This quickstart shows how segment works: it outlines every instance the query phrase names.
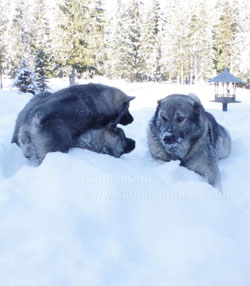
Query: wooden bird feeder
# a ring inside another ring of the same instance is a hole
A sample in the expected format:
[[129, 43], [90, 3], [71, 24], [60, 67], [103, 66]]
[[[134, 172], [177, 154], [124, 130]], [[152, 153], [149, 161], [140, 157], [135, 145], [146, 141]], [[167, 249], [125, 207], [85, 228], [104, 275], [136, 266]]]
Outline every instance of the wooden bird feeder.
[[236, 84], [239, 83], [243, 83], [241, 80], [230, 73], [229, 72], [227, 68], [225, 68], [223, 72], [212, 79], [208, 82], [214, 82], [215, 84], [215, 99], [211, 102], [218, 102], [222, 103], [222, 109], [223, 111], [227, 111], [227, 105], [230, 103], [237, 103], [241, 102], [236, 100]]

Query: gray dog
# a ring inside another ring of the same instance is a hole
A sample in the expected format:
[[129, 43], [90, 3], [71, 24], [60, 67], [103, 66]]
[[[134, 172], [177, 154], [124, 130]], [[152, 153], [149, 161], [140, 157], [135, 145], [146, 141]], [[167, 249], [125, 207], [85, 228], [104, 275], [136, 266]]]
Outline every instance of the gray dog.
[[[66, 152], [72, 147], [77, 147], [77, 143], [84, 140], [77, 141], [87, 131], [92, 130], [91, 132], [101, 134], [101, 129], [105, 134], [111, 131], [111, 124], [114, 127], [119, 123], [123, 125], [129, 124], [134, 120], [128, 110], [130, 101], [135, 98], [127, 95], [120, 90], [115, 88], [97, 84], [88, 84], [86, 85], [78, 85], [63, 89], [53, 93], [46, 92], [33, 97], [19, 114], [17, 118], [14, 132], [12, 142], [20, 146], [25, 156], [37, 164], [41, 163], [48, 152], [55, 152], [57, 151]], [[135, 146], [135, 142], [131, 139], [121, 137], [127, 142], [129, 150], [125, 148], [124, 151], [128, 152], [133, 150]], [[117, 138], [119, 132], [116, 133], [114, 128], [113, 133]], [[112, 149], [115, 146], [110, 143]], [[113, 155], [113, 151], [108, 154]], [[93, 130], [100, 130], [98, 132]], [[101, 152], [100, 148], [97, 149]], [[98, 142], [92, 142], [93, 144]]]
[[[89, 150], [98, 153], [107, 154], [112, 156], [118, 158], [122, 155], [131, 152], [135, 147], [135, 141], [129, 138], [126, 138], [124, 131], [120, 128], [116, 127], [112, 124], [108, 124], [106, 127], [93, 129], [88, 130], [82, 134], [72, 143], [71, 147], [76, 147]], [[47, 155], [47, 150], [41, 147], [41, 140], [44, 139], [40, 137], [40, 133], [35, 135], [31, 141], [26, 139], [30, 136], [30, 132], [27, 136], [26, 132], [22, 130], [23, 126], [22, 125], [18, 143], [22, 151], [24, 156], [29, 159], [33, 162], [37, 164], [41, 164], [39, 158], [43, 158]]]
[[231, 148], [231, 139], [229, 134], [224, 127], [218, 124], [213, 116], [209, 113], [205, 111], [198, 98], [194, 96], [189, 96], [178, 94], [174, 94], [166, 97], [158, 102], [158, 106], [154, 115], [149, 125], [148, 134], [148, 144], [150, 152], [154, 158], [165, 161], [180, 160], [182, 166], [194, 171], [205, 177], [211, 185], [220, 188], [220, 174], [217, 161], [228, 156]]
[[115, 127], [112, 123], [103, 128], [91, 129], [82, 134], [74, 143], [74, 147], [78, 147], [83, 149], [87, 149], [98, 153], [107, 154], [112, 156], [118, 158], [122, 155], [131, 152], [135, 147], [135, 141], [126, 137], [124, 132], [121, 128]]

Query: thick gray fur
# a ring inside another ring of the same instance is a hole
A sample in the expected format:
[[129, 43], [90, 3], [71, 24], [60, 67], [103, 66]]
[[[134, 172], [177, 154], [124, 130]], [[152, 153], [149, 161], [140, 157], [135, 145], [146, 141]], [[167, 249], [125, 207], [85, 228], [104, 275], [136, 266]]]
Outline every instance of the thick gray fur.
[[78, 147], [83, 149], [87, 149], [98, 153], [107, 154], [112, 156], [118, 158], [122, 155], [131, 151], [135, 148], [135, 141], [126, 137], [124, 131], [120, 128], [114, 127], [112, 123], [103, 128], [94, 129], [90, 129], [77, 138], [74, 144], [74, 147]]
[[198, 97], [191, 95], [173, 94], [159, 101], [156, 111], [149, 124], [148, 133], [148, 143], [149, 149], [153, 157], [163, 161], [180, 160], [182, 166], [194, 171], [205, 177], [210, 184], [220, 189], [220, 172], [217, 164], [218, 160], [228, 156], [231, 149], [231, 139], [227, 130], [216, 122], [215, 118], [209, 113], [205, 111]]
[[71, 147], [75, 147], [75, 144], [80, 136], [89, 130], [102, 129], [113, 122], [125, 125], [129, 124], [134, 120], [128, 110], [130, 101], [135, 98], [127, 95], [120, 90], [116, 88], [98, 84], [89, 84], [85, 85], [77, 85], [66, 88], [53, 93], [48, 92], [35, 95], [19, 114], [16, 121], [16, 124], [11, 143], [15, 143], [20, 146], [23, 152], [24, 156], [40, 165], [47, 153], [56, 151], [67, 152]]

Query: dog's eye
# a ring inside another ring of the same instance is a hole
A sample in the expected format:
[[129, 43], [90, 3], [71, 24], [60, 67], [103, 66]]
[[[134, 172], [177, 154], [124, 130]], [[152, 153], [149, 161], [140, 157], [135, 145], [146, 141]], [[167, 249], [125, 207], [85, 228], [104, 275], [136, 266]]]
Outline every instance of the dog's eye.
[[162, 120], [166, 122], [168, 122], [168, 118], [167, 118], [163, 115], [161, 115]]
[[124, 102], [122, 105], [124, 106], [122, 107], [129, 108], [129, 102]]
[[179, 123], [183, 122], [185, 118], [182, 116], [180, 116], [176, 118], [176, 121]]

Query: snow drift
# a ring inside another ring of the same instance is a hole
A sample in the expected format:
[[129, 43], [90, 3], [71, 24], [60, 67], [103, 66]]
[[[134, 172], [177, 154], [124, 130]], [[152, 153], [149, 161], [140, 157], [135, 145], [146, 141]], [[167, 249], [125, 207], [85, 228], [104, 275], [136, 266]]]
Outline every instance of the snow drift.
[[[65, 155], [59, 152], [48, 154], [40, 167], [32, 167], [23, 156], [20, 149], [10, 142], [17, 114], [32, 96], [7, 89], [0, 91], [0, 285], [31, 285], [71, 285], [169, 285], [173, 286], [188, 285], [249, 285], [249, 222], [250, 158], [250, 103], [249, 92], [240, 91], [238, 97], [243, 103], [229, 105], [229, 111], [225, 113], [221, 112], [221, 105], [208, 102], [214, 90], [200, 85], [193, 87], [183, 87], [165, 84], [127, 84], [123, 82], [106, 82], [111, 85], [116, 86], [136, 98], [131, 104], [131, 112], [136, 120], [132, 124], [124, 128], [127, 136], [136, 140], [137, 144], [136, 149], [118, 159], [75, 148]], [[159, 164], [152, 159], [147, 148], [146, 133], [148, 122], [154, 112], [157, 100], [169, 94], [193, 92], [197, 94], [207, 110], [213, 114], [218, 121], [230, 131], [233, 145], [231, 156], [219, 162], [222, 178], [222, 193], [207, 184], [202, 177], [180, 166], [178, 162]], [[61, 88], [62, 83], [58, 82], [53, 88]]]

